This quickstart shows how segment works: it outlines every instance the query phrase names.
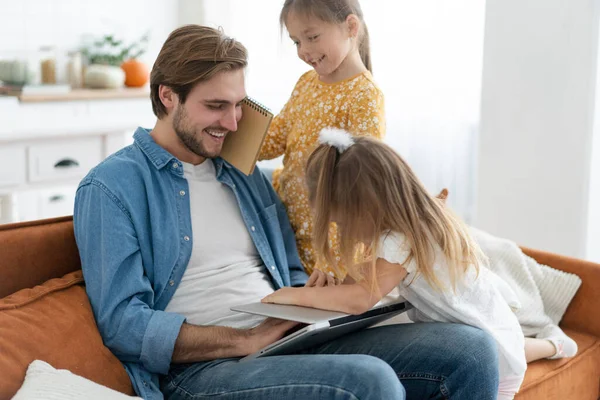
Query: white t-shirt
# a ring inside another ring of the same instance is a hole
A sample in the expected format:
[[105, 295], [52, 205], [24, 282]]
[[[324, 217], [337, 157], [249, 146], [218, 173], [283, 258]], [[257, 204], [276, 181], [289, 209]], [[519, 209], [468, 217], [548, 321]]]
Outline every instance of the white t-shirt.
[[[416, 274], [417, 266], [414, 259], [404, 266], [408, 273], [398, 287], [402, 296], [415, 307], [409, 311], [409, 317], [416, 322], [439, 322], [460, 323], [477, 327], [489, 333], [497, 342], [499, 354], [499, 370], [501, 379], [523, 376], [527, 367], [524, 350], [524, 337], [519, 323], [505, 297], [512, 297], [503, 292], [511, 289], [504, 285], [498, 288], [500, 279], [487, 268], [481, 266], [478, 277], [475, 268], [470, 268], [466, 273], [464, 281], [456, 284], [456, 292], [452, 291], [450, 277], [444, 254], [439, 246], [435, 245], [436, 250], [434, 268], [435, 276], [448, 288], [443, 292], [433, 289], [421, 274]], [[411, 252], [403, 233], [390, 232], [381, 236], [379, 246], [378, 257], [392, 263], [403, 264]], [[516, 389], [521, 384], [518, 379]]]
[[178, 313], [186, 317], [188, 323], [196, 325], [216, 325], [245, 329], [258, 325], [265, 317], [230, 311], [231, 306], [258, 301], [275, 290], [273, 286], [260, 256], [244, 222], [234, 193], [229, 187], [217, 181], [215, 168], [212, 160], [208, 160], [197, 166], [183, 163], [184, 175], [188, 181], [191, 211], [193, 242], [191, 257], [180, 283], [165, 311]]

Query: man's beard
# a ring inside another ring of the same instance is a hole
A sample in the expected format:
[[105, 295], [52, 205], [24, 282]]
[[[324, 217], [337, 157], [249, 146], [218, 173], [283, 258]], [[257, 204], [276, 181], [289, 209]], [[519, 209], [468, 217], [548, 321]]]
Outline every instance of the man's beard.
[[214, 158], [219, 156], [220, 152], [209, 152], [204, 146], [200, 138], [202, 133], [197, 135], [193, 128], [187, 124], [187, 115], [183, 107], [179, 107], [174, 115], [173, 122], [173, 129], [181, 141], [188, 150], [201, 157], [206, 158]]

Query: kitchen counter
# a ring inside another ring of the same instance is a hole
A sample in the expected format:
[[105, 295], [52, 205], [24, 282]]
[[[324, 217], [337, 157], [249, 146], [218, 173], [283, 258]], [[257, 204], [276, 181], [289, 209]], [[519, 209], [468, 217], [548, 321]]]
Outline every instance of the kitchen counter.
[[22, 94], [6, 95], [0, 96], [0, 98], [13, 97], [17, 98], [21, 102], [44, 102], [67, 101], [90, 100], [130, 99], [141, 98], [149, 98], [149, 88], [146, 87], [142, 88], [132, 88], [110, 89], [74, 89], [67, 93], [28, 94]]

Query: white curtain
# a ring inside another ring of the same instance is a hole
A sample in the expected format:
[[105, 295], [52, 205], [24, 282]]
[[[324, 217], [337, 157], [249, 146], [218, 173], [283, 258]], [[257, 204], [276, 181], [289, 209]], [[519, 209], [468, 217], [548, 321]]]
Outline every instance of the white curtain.
[[[430, 191], [436, 192], [446, 186], [450, 191], [449, 205], [469, 223], [474, 214], [476, 140], [478, 131], [480, 88], [482, 66], [485, 0], [362, 0], [361, 4], [370, 33], [374, 75], [386, 97], [387, 133], [386, 141], [404, 156]], [[222, 26], [226, 33], [237, 38], [249, 48], [250, 58], [247, 77], [247, 93], [278, 112], [287, 99], [297, 79], [308, 67], [297, 58], [294, 47], [286, 32], [281, 33], [278, 19], [282, 1], [266, 0], [204, 0], [201, 22], [210, 26]]]

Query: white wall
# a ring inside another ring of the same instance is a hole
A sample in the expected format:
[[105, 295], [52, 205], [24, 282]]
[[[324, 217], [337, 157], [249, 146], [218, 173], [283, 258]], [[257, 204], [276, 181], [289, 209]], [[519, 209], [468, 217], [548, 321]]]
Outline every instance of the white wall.
[[598, 36], [599, 2], [595, 0], [487, 0], [481, 108], [481, 131], [479, 153], [476, 225], [497, 235], [510, 238], [523, 245], [579, 257], [585, 256], [588, 210]]
[[[369, 28], [375, 79], [385, 94], [387, 130], [386, 141], [401, 153], [413, 167], [428, 189], [436, 192], [445, 187], [450, 188], [449, 204], [465, 219], [472, 220], [474, 199], [474, 156], [479, 114], [479, 106], [483, 45], [483, 32], [485, 0], [418, 0], [369, 0], [362, 3], [366, 24]], [[297, 58], [295, 49], [286, 31], [281, 35], [278, 18], [283, 0], [203, 0], [201, 9], [197, 0], [180, 0], [181, 22], [222, 26], [227, 34], [237, 38], [248, 47], [250, 59], [247, 74], [247, 92], [276, 111], [283, 106], [299, 76], [309, 68]]]
[[147, 54], [141, 58], [151, 66], [167, 36], [178, 25], [178, 3], [172, 0], [19, 0], [0, 0], [0, 59], [35, 52], [42, 46], [55, 46], [58, 52], [64, 54], [80, 46], [84, 35], [96, 37], [112, 33], [128, 41], [135, 40], [150, 30], [150, 40]]
[[596, 83], [595, 113], [594, 117], [594, 121], [591, 170], [590, 181], [589, 210], [588, 221], [586, 258], [600, 263], [600, 38], [598, 44]]
[[474, 217], [475, 191], [475, 164], [476, 140], [478, 136], [485, 11], [485, 0], [363, 0], [361, 4], [370, 33], [375, 78], [385, 94], [387, 131], [386, 141], [405, 158], [428, 189], [437, 194], [444, 186], [450, 190], [448, 205], [465, 220], [472, 223]]

